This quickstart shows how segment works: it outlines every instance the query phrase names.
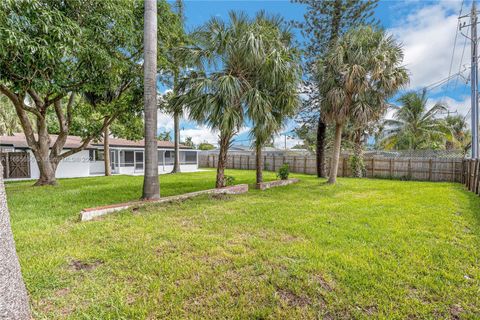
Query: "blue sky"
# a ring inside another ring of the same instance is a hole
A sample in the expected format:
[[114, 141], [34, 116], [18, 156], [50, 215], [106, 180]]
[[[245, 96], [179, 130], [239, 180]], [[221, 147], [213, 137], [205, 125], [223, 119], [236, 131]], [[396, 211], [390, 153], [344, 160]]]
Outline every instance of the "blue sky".
[[[413, 0], [399, 1], [391, 1], [381, 0], [375, 12], [377, 18], [383, 27], [403, 45], [405, 56], [404, 63], [409, 70], [411, 79], [410, 84], [405, 90], [419, 90], [460, 71], [463, 77], [455, 77], [450, 81], [428, 92], [431, 104], [441, 100], [448, 104], [450, 111], [465, 115], [469, 112], [470, 100], [469, 87], [464, 78], [468, 78], [470, 61], [470, 45], [460, 33], [456, 34], [459, 12], [463, 2], [459, 0], [441, 1], [417, 1]], [[305, 9], [304, 5], [292, 3], [287, 0], [240, 1], [232, 0], [186, 0], [185, 4], [186, 26], [188, 30], [192, 30], [214, 16], [228, 20], [229, 10], [240, 10], [252, 15], [261, 10], [283, 16], [285, 20], [302, 20]], [[181, 128], [181, 138], [191, 136], [196, 144], [205, 141], [216, 143], [218, 134], [186, 119], [182, 119]], [[159, 131], [170, 131], [173, 127], [173, 120], [168, 115], [163, 114], [159, 116]], [[235, 143], [249, 145], [248, 126], [235, 139]], [[468, 13], [471, 6], [471, 0], [464, 0], [462, 14]], [[290, 121], [284, 131], [289, 131], [295, 127], [295, 121]], [[275, 140], [277, 146], [283, 147], [283, 138], [278, 136]], [[288, 146], [292, 146], [300, 141], [294, 138], [287, 140]], [[300, 41], [302, 40], [299, 32], [296, 33]], [[455, 53], [453, 50], [455, 42]]]

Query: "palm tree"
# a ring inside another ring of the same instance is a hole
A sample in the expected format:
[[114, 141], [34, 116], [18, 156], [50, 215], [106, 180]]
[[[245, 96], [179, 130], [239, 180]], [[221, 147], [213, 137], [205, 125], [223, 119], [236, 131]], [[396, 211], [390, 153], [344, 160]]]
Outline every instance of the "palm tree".
[[437, 103], [429, 109], [427, 107], [428, 98], [425, 89], [422, 93], [416, 92], [410, 92], [403, 95], [397, 100], [401, 103], [401, 107], [394, 114], [393, 119], [385, 121], [385, 136], [382, 140], [382, 145], [387, 149], [395, 149], [399, 150], [406, 149], [410, 150], [425, 149], [437, 149], [443, 146], [447, 131], [445, 123], [439, 116], [447, 110], [445, 105], [441, 103]]
[[453, 116], [448, 115], [445, 119], [445, 125], [448, 130], [448, 134], [447, 139], [445, 145], [445, 150], [461, 150], [464, 155], [467, 153], [471, 146], [471, 135], [469, 130], [467, 129], [468, 125], [464, 116], [459, 115]]
[[250, 38], [256, 39], [259, 53], [253, 56], [256, 60], [249, 61], [253, 67], [250, 75], [252, 86], [246, 93], [247, 97], [246, 107], [248, 116], [252, 121], [251, 135], [254, 139], [254, 144], [256, 152], [256, 184], [263, 182], [263, 164], [262, 149], [282, 127], [286, 118], [293, 115], [300, 103], [298, 92], [300, 77], [299, 57], [292, 45], [293, 34], [285, 26], [283, 20], [277, 17], [267, 17], [261, 12], [255, 19], [256, 28], [252, 30]]
[[[183, 113], [183, 106], [176, 105], [172, 105], [170, 110], [173, 114], [174, 122], [174, 165], [171, 173], [176, 173], [180, 172], [180, 119]], [[169, 57], [171, 58], [170, 61], [172, 65], [173, 77], [173, 94], [176, 95], [178, 94], [178, 83], [181, 71], [182, 68], [186, 67], [187, 62], [182, 55], [176, 54], [174, 49], [172, 53]], [[183, 32], [184, 20], [184, 7], [183, 0], [175, 0], [175, 8], [181, 22], [182, 28]], [[181, 34], [180, 45], [184, 45], [185, 39], [185, 34]]]
[[156, 137], [157, 123], [157, 104], [156, 100], [157, 96], [156, 83], [157, 59], [157, 0], [144, 0], [145, 7], [144, 12], [144, 106], [145, 128], [145, 165], [144, 174], [143, 193], [142, 198], [148, 200], [156, 199], [160, 198], [160, 190], [158, 174], [158, 146]]
[[3, 168], [0, 161], [0, 262], [0, 282], [2, 289], [0, 296], [0, 319], [31, 319], [28, 296], [22, 276], [19, 262], [15, 247], [15, 244], [10, 224], [10, 219], [3, 179]]
[[[205, 124], [209, 127], [219, 132], [219, 144], [220, 150], [217, 171], [216, 188], [225, 187], [225, 178], [224, 171], [226, 163], [228, 149], [234, 136], [243, 125], [246, 117], [245, 106], [259, 107], [265, 92], [259, 89], [259, 85], [255, 83], [258, 63], [264, 55], [261, 48], [260, 26], [243, 13], [229, 12], [230, 22], [226, 23], [219, 19], [213, 18], [193, 34], [197, 46], [190, 51], [195, 52], [199, 62], [203, 60], [203, 71], [192, 72], [182, 86], [185, 94], [177, 98], [177, 103], [187, 105], [191, 119]], [[211, 71], [213, 67], [219, 71]]]
[[366, 123], [380, 111], [386, 108], [386, 100], [408, 81], [407, 69], [400, 65], [403, 59], [403, 54], [401, 48], [392, 37], [387, 35], [382, 31], [375, 30], [371, 27], [361, 27], [347, 32], [331, 49], [324, 60], [319, 63], [319, 72], [324, 81], [322, 96], [325, 97], [322, 104], [325, 119], [335, 125], [335, 134], [331, 168], [328, 183], [335, 183], [336, 181], [343, 129], [346, 123], [350, 120], [360, 124]]

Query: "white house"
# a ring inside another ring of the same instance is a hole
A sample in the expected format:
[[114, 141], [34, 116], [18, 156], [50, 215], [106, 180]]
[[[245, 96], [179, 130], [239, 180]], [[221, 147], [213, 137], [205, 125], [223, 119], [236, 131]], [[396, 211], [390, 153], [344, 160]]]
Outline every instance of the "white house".
[[[39, 170], [34, 157], [26, 141], [25, 137], [22, 133], [11, 136], [0, 136], [0, 153], [4, 166], [4, 170], [7, 178], [28, 178], [35, 179], [39, 178]], [[89, 143], [86, 149], [66, 158], [59, 163], [56, 173], [57, 178], [85, 177], [104, 174], [104, 152], [103, 141]], [[144, 166], [144, 141], [134, 141], [123, 139], [110, 138], [110, 154], [112, 174], [125, 174], [130, 175], [143, 174]], [[172, 142], [164, 141], [158, 141], [158, 153], [159, 173], [169, 173], [173, 169], [174, 157], [174, 146]], [[181, 145], [180, 150], [180, 163], [182, 172], [191, 172], [198, 170], [198, 161], [197, 150]], [[67, 150], [79, 146], [82, 139], [76, 136], [68, 136], [64, 149]], [[13, 158], [20, 159], [28, 164], [23, 164], [23, 169]], [[51, 142], [56, 141], [56, 135], [51, 135]], [[12, 155], [11, 161], [7, 161], [8, 154]], [[10, 162], [10, 166], [5, 162]]]

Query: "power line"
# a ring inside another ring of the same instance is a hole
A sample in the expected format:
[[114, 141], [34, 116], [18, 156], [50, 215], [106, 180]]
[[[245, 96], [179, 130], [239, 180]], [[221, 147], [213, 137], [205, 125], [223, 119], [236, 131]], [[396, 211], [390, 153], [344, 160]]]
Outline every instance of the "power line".
[[[460, 16], [461, 18], [463, 8], [464, 0], [462, 0], [461, 6], [458, 17], [456, 30], [454, 40], [454, 44], [453, 48], [452, 53], [449, 70], [448, 77], [452, 76], [451, 75], [456, 48], [458, 33], [459, 33], [460, 21]], [[449, 83], [448, 81], [446, 90], [444, 92], [444, 98], [448, 89]]]

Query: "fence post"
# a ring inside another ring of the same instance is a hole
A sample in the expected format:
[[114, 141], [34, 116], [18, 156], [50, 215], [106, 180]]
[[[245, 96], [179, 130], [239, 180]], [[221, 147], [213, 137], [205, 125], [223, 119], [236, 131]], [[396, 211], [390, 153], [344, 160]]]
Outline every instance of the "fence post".
[[293, 167], [291, 171], [294, 172], [295, 172], [296, 160], [296, 156], [293, 156]]
[[347, 167], [346, 169], [347, 165], [347, 161], [345, 160], [348, 160], [344, 157], [343, 156], [342, 169], [342, 177], [346, 177], [347, 175], [347, 171], [346, 173]]
[[452, 182], [456, 182], [457, 178], [456, 180], [456, 161], [454, 160], [452, 160]]
[[264, 159], [263, 165], [265, 171], [266, 170], [267, 162], [267, 157], [265, 154]]
[[432, 159], [429, 159], [429, 181], [432, 181]]
[[412, 169], [411, 162], [411, 158], [409, 158], [408, 161], [408, 179], [411, 180], [412, 180]]
[[469, 190], [472, 191], [473, 191], [474, 175], [474, 170], [475, 164], [474, 160], [470, 160], [470, 177]]
[[478, 164], [478, 160], [474, 160], [474, 162], [473, 169], [474, 167], [473, 174], [473, 183], [472, 192], [476, 193], [477, 187], [477, 180], [478, 174], [477, 176]]
[[304, 169], [303, 171], [306, 175], [307, 171], [307, 157], [305, 154], [304, 159]]
[[272, 162], [273, 162], [272, 167], [274, 169], [272, 169], [275, 173], [275, 155], [273, 152], [272, 159], [273, 159]]
[[393, 178], [393, 160], [391, 157], [389, 160], [389, 170], [390, 178]]
[[248, 155], [247, 158], [247, 170], [250, 170], [250, 155]]
[[375, 176], [375, 157], [373, 154], [372, 159], [372, 178], [376, 177]]
[[[8, 152], [4, 154], [6, 155], [5, 158], [6, 170], [6, 174], [5, 178], [9, 178], [10, 176], [10, 170], [9, 165], [10, 161], [9, 157], [9, 153]], [[1, 174], [3, 174], [2, 172]]]

